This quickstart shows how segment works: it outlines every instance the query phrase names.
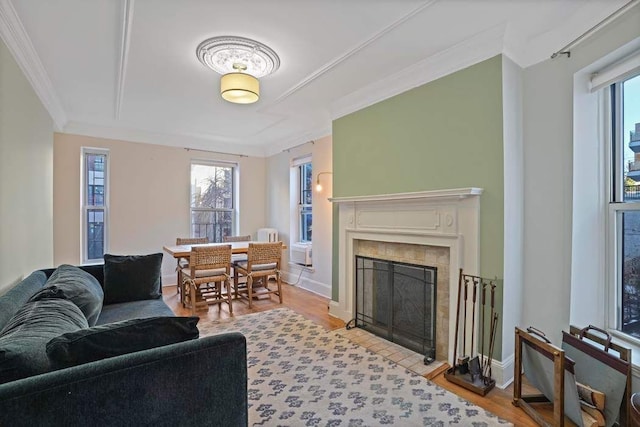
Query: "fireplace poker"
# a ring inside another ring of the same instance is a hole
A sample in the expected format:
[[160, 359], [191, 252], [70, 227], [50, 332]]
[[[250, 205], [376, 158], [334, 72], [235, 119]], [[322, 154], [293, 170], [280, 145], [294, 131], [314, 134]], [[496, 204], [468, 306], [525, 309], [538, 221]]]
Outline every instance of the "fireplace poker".
[[456, 368], [456, 364], [457, 350], [459, 346], [459, 335], [458, 337], [460, 314], [460, 309], [462, 294], [462, 286], [463, 282], [462, 277], [462, 269], [460, 269], [459, 284], [457, 303], [456, 319], [455, 330], [455, 339], [456, 341], [454, 346], [453, 363], [452, 362], [453, 368], [453, 373], [455, 376]]
[[[497, 334], [497, 328], [498, 314], [494, 313], [492, 321], [490, 336], [489, 351], [489, 359], [487, 364], [488, 368], [488, 378], [490, 382], [492, 375], [492, 363], [494, 347], [495, 342], [495, 338]], [[485, 376], [485, 383], [487, 383], [486, 376], [483, 372], [483, 376]]]
[[467, 355], [466, 348], [466, 332], [467, 326], [466, 328], [467, 320], [467, 312], [468, 290], [468, 279], [464, 278], [464, 313], [463, 320], [464, 318], [463, 329], [463, 344], [462, 357], [465, 357]]
[[483, 358], [483, 369], [486, 359], [484, 352], [485, 327], [485, 307], [486, 291], [486, 287], [489, 285], [481, 279], [482, 292], [481, 299], [482, 297], [481, 309], [482, 311], [480, 319], [481, 326], [481, 349], [480, 353]]
[[[491, 299], [490, 303], [491, 307], [491, 311], [490, 322], [493, 322], [493, 320], [495, 313], [495, 292], [496, 286], [495, 281], [491, 281], [490, 283], [491, 289]], [[492, 339], [490, 335], [490, 341], [489, 345], [491, 346], [491, 341]], [[493, 323], [489, 326], [493, 327]], [[491, 336], [491, 331], [490, 334]]]
[[472, 356], [474, 351], [474, 342], [475, 324], [476, 310], [477, 288], [478, 282], [475, 277], [473, 280], [472, 309], [472, 323], [471, 327], [472, 329], [471, 334], [472, 332], [471, 339], [471, 347], [470, 356]]

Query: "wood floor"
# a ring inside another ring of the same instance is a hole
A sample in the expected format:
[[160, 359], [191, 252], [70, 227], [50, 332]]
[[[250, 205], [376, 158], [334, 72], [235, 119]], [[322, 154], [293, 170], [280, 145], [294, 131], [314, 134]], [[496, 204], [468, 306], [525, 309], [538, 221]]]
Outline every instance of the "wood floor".
[[[250, 311], [246, 301], [238, 300], [234, 301], [233, 306], [234, 316], [238, 316], [251, 313], [265, 311], [282, 307], [286, 307], [313, 321], [328, 330], [332, 330], [344, 327], [344, 322], [329, 315], [328, 310], [329, 300], [295, 286], [283, 284], [283, 305], [279, 304], [276, 297], [255, 301]], [[495, 388], [483, 397], [449, 382], [440, 374], [433, 381], [442, 387], [455, 393], [473, 403], [486, 409], [518, 426], [529, 427], [537, 426], [521, 409], [511, 405], [513, 393], [511, 386], [504, 390]], [[176, 315], [191, 315], [191, 311], [182, 307], [175, 286], [165, 286], [163, 290], [163, 298]], [[211, 320], [222, 319], [230, 317], [228, 309], [224, 304], [219, 311], [217, 304], [206, 310], [199, 310], [196, 314], [203, 320]]]

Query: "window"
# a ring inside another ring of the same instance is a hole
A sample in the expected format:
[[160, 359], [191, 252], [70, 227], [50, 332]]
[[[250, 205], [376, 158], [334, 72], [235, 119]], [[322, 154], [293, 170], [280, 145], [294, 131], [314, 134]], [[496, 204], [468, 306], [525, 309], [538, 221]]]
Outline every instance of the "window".
[[207, 237], [210, 242], [222, 242], [223, 236], [235, 234], [236, 211], [235, 194], [236, 189], [235, 178], [236, 164], [220, 163], [192, 162], [191, 167], [191, 201], [190, 205], [191, 211], [191, 237]]
[[82, 187], [82, 251], [81, 249], [83, 263], [92, 263], [102, 261], [106, 248], [107, 239], [108, 185], [108, 150], [82, 148], [82, 168], [83, 172]]
[[299, 200], [298, 204], [299, 214], [298, 220], [299, 224], [299, 242], [312, 242], [312, 165], [310, 161], [298, 166], [299, 186]]
[[614, 324], [610, 326], [623, 333], [640, 340], [640, 123], [640, 74], [612, 84], [607, 90], [610, 115], [612, 148], [611, 153], [612, 163], [611, 167], [612, 175], [609, 202], [609, 229], [615, 275], [615, 288], [613, 294], [613, 314], [610, 318]]

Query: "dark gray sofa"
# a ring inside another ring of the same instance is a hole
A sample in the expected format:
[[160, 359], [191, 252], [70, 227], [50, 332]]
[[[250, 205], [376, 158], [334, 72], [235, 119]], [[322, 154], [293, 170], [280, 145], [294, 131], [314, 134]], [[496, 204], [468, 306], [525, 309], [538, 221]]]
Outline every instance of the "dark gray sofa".
[[[54, 371], [0, 384], [0, 426], [84, 426], [88, 425], [113, 426], [170, 426], [247, 426], [247, 381], [246, 342], [244, 336], [238, 333], [227, 333], [131, 353]], [[160, 299], [104, 305], [97, 324], [101, 324], [140, 317], [173, 316], [172, 310]], [[23, 304], [42, 287], [53, 268], [33, 273], [0, 298], [0, 330]], [[98, 279], [101, 284], [105, 283], [101, 266], [80, 267]]]

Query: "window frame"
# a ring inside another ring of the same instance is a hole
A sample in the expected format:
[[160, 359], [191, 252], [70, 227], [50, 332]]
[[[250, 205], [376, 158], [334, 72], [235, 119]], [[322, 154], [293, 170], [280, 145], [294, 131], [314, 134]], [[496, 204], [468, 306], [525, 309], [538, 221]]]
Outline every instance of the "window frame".
[[[80, 187], [81, 195], [81, 234], [80, 238], [81, 260], [81, 264], [85, 265], [92, 264], [97, 264], [105, 262], [103, 256], [99, 258], [89, 258], [88, 241], [88, 218], [89, 210], [103, 210], [103, 255], [109, 251], [109, 210], [110, 188], [109, 177], [110, 179], [110, 161], [109, 150], [103, 148], [81, 147], [81, 183]], [[88, 155], [97, 155], [105, 157], [104, 174], [104, 187], [103, 202], [102, 206], [92, 205], [88, 205], [88, 167], [86, 159]]]
[[[231, 235], [238, 235], [238, 219], [239, 215], [238, 202], [238, 189], [239, 167], [237, 162], [229, 162], [214, 160], [192, 159], [189, 165], [189, 225], [191, 237], [200, 237], [195, 235], [195, 225], [193, 222], [193, 216], [194, 212], [208, 212], [215, 213], [224, 212], [229, 212], [232, 218], [231, 227]], [[232, 204], [232, 208], [201, 208], [192, 206], [193, 195], [191, 190], [192, 174], [192, 167], [195, 165], [226, 168], [231, 167], [231, 188], [232, 194], [231, 198]]]
[[[310, 157], [308, 160], [298, 165], [298, 215], [297, 219], [298, 225], [298, 242], [303, 243], [312, 243], [313, 236], [312, 234], [312, 230], [308, 230], [311, 235], [311, 239], [307, 239], [305, 235], [304, 228], [305, 221], [304, 218], [306, 215], [310, 215], [313, 224], [313, 167], [311, 159]], [[305, 178], [303, 170], [308, 166], [311, 177], [309, 184], [309, 188], [305, 190]], [[311, 203], [304, 203], [304, 192], [309, 192], [311, 200]]]
[[602, 136], [605, 142], [606, 204], [606, 250], [605, 273], [608, 278], [604, 296], [605, 308], [606, 329], [614, 336], [623, 341], [636, 346], [640, 346], [640, 339], [622, 331], [623, 323], [623, 282], [623, 264], [620, 260], [623, 256], [623, 241], [624, 225], [622, 218], [625, 212], [640, 212], [640, 201], [624, 200], [625, 175], [624, 152], [624, 116], [622, 83], [633, 78], [640, 78], [640, 73], [623, 76], [601, 89]]

